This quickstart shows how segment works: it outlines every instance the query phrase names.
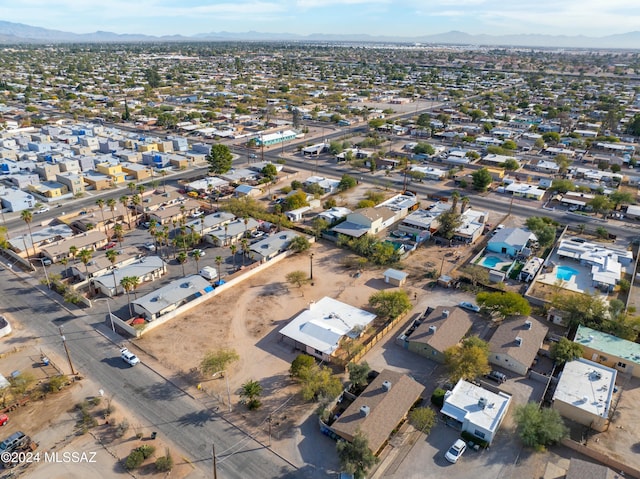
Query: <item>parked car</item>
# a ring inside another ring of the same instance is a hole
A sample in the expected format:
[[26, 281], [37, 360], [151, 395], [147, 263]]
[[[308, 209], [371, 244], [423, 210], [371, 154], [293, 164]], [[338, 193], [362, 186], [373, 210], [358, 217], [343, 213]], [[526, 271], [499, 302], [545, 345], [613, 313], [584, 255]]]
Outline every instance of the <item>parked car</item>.
[[33, 214], [39, 214], [47, 212], [50, 210], [49, 207], [41, 207], [33, 212], [35, 213]]
[[140, 362], [139, 358], [134, 354], [130, 352], [127, 348], [123, 348], [120, 352], [121, 352], [121, 358], [127, 363], [131, 366], [134, 366]]
[[256, 239], [265, 236], [265, 232], [264, 232], [260, 230], [256, 230], [256, 231], [251, 232], [250, 237]]
[[190, 254], [192, 256], [196, 254], [197, 251], [199, 255], [201, 257], [202, 257], [206, 255], [205, 251], [201, 249], [195, 249], [191, 251]]
[[52, 263], [51, 259], [47, 258], [45, 258], [41, 261], [44, 266], [48, 266], [52, 265]]
[[486, 375], [485, 376], [486, 378], [494, 380], [500, 383], [503, 383], [507, 381], [507, 376], [504, 374], [498, 371], [492, 370]]
[[461, 439], [457, 439], [454, 443], [448, 450], [445, 454], [445, 459], [451, 463], [455, 464], [465, 451], [467, 446], [465, 442]]
[[111, 249], [118, 245], [117, 244], [116, 242], [109, 242], [109, 243], [105, 245], [102, 249], [105, 250]]
[[459, 303], [459, 307], [460, 307], [467, 310], [475, 312], [479, 312], [480, 311], [480, 307], [470, 302], [469, 302], [464, 301]]
[[155, 244], [151, 242], [150, 242], [143, 244], [143, 248], [147, 250], [147, 251], [154, 252], [155, 250]]
[[8, 423], [9, 419], [8, 415], [6, 414], [0, 414], [0, 426], [3, 426]]
[[4, 453], [7, 452], [12, 452], [23, 447], [27, 444], [30, 439], [22, 431], [17, 431], [0, 443], [0, 452]]

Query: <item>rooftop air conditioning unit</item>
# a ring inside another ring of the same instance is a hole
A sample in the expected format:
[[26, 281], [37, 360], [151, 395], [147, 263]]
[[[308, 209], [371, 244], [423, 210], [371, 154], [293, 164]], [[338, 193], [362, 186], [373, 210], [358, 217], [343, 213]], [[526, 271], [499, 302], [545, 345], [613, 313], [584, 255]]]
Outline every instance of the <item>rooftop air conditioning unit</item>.
[[365, 405], [364, 405], [360, 407], [360, 410], [359, 410], [362, 417], [366, 417], [369, 415], [370, 411], [370, 407]]
[[390, 391], [391, 387], [392, 387], [392, 383], [390, 381], [386, 380], [384, 382], [383, 380], [382, 386], [383, 390], [387, 392]]
[[487, 406], [488, 400], [487, 402], [487, 398], [483, 397], [481, 397], [478, 401], [478, 406], [483, 409]]
[[532, 327], [532, 322], [530, 320], [526, 320], [528, 321], [525, 321], [524, 326], [525, 324], [525, 329], [530, 330]]
[[445, 318], [449, 317], [450, 312], [448, 311], [450, 310], [443, 310], [443, 313], [442, 313]]
[[437, 326], [433, 325], [431, 325], [430, 327], [429, 325], [429, 330], [431, 334], [435, 334], [437, 329]]
[[523, 341], [524, 340], [520, 337], [516, 337], [515, 340], [518, 346], [521, 346]]

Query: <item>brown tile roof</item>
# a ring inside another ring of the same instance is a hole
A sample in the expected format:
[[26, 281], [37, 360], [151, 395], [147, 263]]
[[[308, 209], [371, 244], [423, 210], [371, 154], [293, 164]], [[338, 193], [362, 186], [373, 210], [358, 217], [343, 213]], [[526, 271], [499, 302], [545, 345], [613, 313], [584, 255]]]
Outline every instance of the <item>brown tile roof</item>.
[[613, 479], [621, 476], [618, 475], [612, 470], [603, 465], [597, 464], [574, 458], [571, 458], [569, 469], [567, 470], [566, 479]]
[[[442, 352], [448, 348], [459, 343], [473, 325], [472, 317], [470, 313], [456, 306], [450, 307], [437, 306], [429, 315], [415, 330], [408, 338], [410, 342], [415, 342], [427, 344], [437, 351]], [[434, 333], [430, 328], [435, 326], [436, 330]], [[445, 311], [449, 311], [448, 316], [445, 315]]]
[[355, 211], [355, 213], [358, 213], [372, 221], [372, 222], [378, 219], [382, 219], [384, 221], [392, 217], [396, 214], [393, 210], [385, 206], [381, 206], [379, 207], [369, 207], [360, 209]]
[[[525, 366], [529, 367], [532, 363], [547, 333], [548, 328], [538, 321], [530, 317], [522, 317], [503, 322], [495, 331], [489, 343], [490, 352], [493, 354], [504, 354], [509, 356]], [[531, 326], [529, 330], [525, 323], [530, 320]], [[516, 337], [522, 338], [521, 345], [516, 341]]]
[[[345, 439], [350, 440], [356, 435], [358, 428], [367, 438], [370, 449], [375, 453], [381, 448], [392, 432], [406, 415], [411, 407], [423, 393], [426, 388], [407, 375], [389, 370], [383, 370], [369, 385], [365, 391], [350, 405], [332, 426], [333, 430]], [[368, 406], [370, 410], [368, 416], [362, 415], [360, 411], [361, 406]], [[385, 391], [382, 386], [384, 381], [389, 381], [391, 385], [390, 391]]]

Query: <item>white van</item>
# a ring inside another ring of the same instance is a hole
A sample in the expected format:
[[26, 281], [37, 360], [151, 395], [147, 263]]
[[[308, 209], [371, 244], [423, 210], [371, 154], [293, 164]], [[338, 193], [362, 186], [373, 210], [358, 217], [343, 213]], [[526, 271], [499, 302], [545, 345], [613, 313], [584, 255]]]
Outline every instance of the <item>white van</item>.
[[215, 268], [210, 266], [205, 266], [199, 271], [199, 275], [208, 280], [213, 280], [217, 279], [217, 272]]

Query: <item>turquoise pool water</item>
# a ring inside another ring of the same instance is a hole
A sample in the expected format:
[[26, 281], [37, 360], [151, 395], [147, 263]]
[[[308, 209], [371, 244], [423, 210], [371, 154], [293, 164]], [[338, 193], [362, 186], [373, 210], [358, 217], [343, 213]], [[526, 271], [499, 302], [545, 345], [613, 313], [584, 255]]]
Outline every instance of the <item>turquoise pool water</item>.
[[493, 268], [499, 263], [504, 261], [499, 257], [495, 256], [488, 256], [483, 259], [482, 264], [482, 265], [486, 267]]
[[556, 275], [557, 279], [565, 281], [570, 281], [572, 277], [577, 275], [580, 273], [577, 270], [568, 266], [558, 266], [557, 268]]

